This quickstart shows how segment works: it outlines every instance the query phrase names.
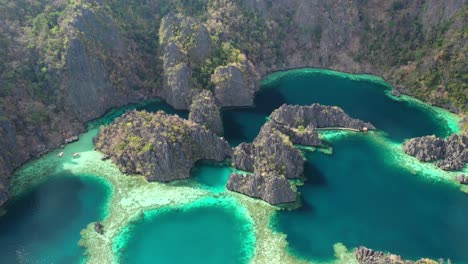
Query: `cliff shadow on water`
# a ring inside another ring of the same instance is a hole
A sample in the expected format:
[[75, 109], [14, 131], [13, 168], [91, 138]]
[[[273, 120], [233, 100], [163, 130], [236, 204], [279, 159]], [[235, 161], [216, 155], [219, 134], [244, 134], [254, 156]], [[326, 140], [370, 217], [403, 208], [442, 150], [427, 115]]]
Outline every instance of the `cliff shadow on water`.
[[62, 171], [59, 175], [54, 176], [33, 189], [9, 201], [5, 208], [6, 214], [0, 217], [0, 253], [2, 257], [2, 263], [78, 263], [82, 261], [84, 250], [78, 244], [80, 237], [80, 232], [88, 223], [101, 220], [107, 212], [107, 203], [110, 196], [110, 188], [100, 180], [90, 175], [82, 175], [78, 177], [66, 171]]

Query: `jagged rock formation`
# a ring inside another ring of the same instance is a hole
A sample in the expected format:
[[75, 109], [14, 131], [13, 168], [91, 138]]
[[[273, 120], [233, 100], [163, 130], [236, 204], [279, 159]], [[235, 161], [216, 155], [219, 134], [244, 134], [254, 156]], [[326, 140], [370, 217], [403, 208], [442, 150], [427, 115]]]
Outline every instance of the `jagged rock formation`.
[[189, 120], [205, 126], [207, 129], [212, 131], [219, 135], [223, 135], [223, 126], [219, 107], [216, 103], [214, 98], [212, 92], [208, 90], [203, 90], [197, 95], [194, 98], [190, 107]]
[[365, 127], [368, 129], [376, 129], [372, 124], [356, 119], [353, 119], [340, 108], [336, 106], [326, 106], [318, 104], [313, 104], [309, 106], [289, 105], [283, 105], [271, 113], [270, 117], [271, 119], [283, 126], [295, 128], [302, 127], [329, 128], [346, 128], [361, 131]]
[[355, 254], [357, 261], [361, 264], [436, 264], [440, 263], [430, 259], [422, 259], [415, 261], [404, 260], [401, 256], [392, 254], [384, 254], [383, 252], [377, 251], [361, 246], [355, 249]]
[[271, 126], [271, 123], [266, 123], [261, 129], [260, 133], [253, 142], [254, 156], [254, 172], [263, 175], [267, 175], [273, 172], [282, 175], [288, 179], [294, 179], [300, 177], [303, 172], [304, 159], [300, 151], [294, 147], [293, 143], [288, 136]]
[[437, 166], [444, 170], [462, 170], [468, 161], [468, 135], [453, 135], [446, 139], [436, 137], [432, 135], [433, 136], [425, 136], [411, 139], [404, 143], [403, 148], [406, 153], [422, 161], [429, 162], [436, 161]]
[[272, 174], [267, 177], [256, 174], [248, 174], [244, 175], [236, 173], [231, 174], [227, 184], [227, 189], [237, 192], [242, 193], [251, 197], [259, 198], [271, 204], [276, 204], [294, 202], [296, 198], [296, 193], [291, 188], [289, 181], [285, 178], [279, 175]]
[[253, 102], [253, 96], [258, 86], [256, 81], [260, 78], [254, 74], [253, 65], [246, 59], [245, 55], [240, 54], [235, 58], [224, 58], [219, 53], [224, 52], [231, 52], [235, 50], [230, 46], [218, 47], [219, 43], [213, 43], [212, 37], [205, 25], [196, 19], [177, 13], [170, 13], [163, 18], [159, 32], [161, 49], [163, 53], [164, 87], [162, 94], [169, 104], [178, 109], [188, 109], [194, 96], [198, 93], [194, 88], [203, 89], [208, 89], [210, 80], [215, 85], [214, 94], [219, 106], [251, 106]]
[[242, 143], [234, 149], [232, 160], [234, 167], [247, 171], [254, 172], [254, 174], [241, 175], [234, 173], [230, 176], [227, 189], [243, 193], [250, 196], [260, 198], [268, 202], [280, 203], [291, 202], [295, 201], [295, 195], [291, 195], [292, 190], [290, 185], [286, 185], [288, 179], [298, 178], [303, 172], [304, 159], [301, 152], [295, 148], [293, 144], [316, 146], [321, 144], [315, 127], [326, 128], [347, 128], [360, 130], [364, 127], [375, 129], [374, 125], [350, 117], [340, 108], [332, 106], [324, 106], [317, 104], [309, 106], [299, 106], [283, 105], [272, 113], [269, 120], [264, 124], [259, 134], [252, 143]]
[[174, 115], [169, 115], [161, 111], [154, 114], [143, 112], [131, 111], [118, 118], [110, 125], [100, 130], [99, 134], [95, 139], [96, 148], [111, 157], [112, 161], [116, 164], [123, 173], [136, 173], [144, 175], [150, 181], [161, 181], [165, 182], [189, 177], [191, 169], [198, 160], [212, 160], [221, 161], [230, 156], [232, 150], [227, 142], [202, 126]]
[[234, 152], [232, 158], [232, 164], [237, 168], [246, 171], [254, 171], [254, 145], [250, 143], [242, 143], [235, 147]]
[[191, 64], [199, 64], [209, 57], [212, 51], [212, 44], [210, 36], [205, 26], [197, 20], [190, 17], [186, 17], [180, 14], [171, 13], [163, 18], [159, 31], [161, 48], [164, 52], [163, 56], [164, 82], [164, 96], [169, 104], [178, 109], [188, 109], [191, 103], [194, 92], [194, 80], [192, 80], [192, 68]]

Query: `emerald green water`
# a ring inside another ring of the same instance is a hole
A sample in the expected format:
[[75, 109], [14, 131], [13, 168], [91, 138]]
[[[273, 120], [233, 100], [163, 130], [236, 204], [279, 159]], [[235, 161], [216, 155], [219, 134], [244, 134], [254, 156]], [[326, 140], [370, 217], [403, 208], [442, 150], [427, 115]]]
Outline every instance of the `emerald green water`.
[[225, 201], [210, 199], [208, 203], [203, 202], [190, 206], [172, 209], [164, 209], [148, 212], [138, 221], [130, 225], [122, 236], [125, 244], [121, 252], [121, 263], [174, 263], [201, 263], [205, 264], [232, 263], [246, 263], [252, 254], [251, 238], [252, 226], [238, 212], [235, 205]]
[[[381, 132], [331, 138], [328, 143], [333, 146], [333, 156], [315, 152], [306, 154], [305, 184], [299, 188], [303, 205], [299, 210], [278, 212], [272, 219], [272, 228], [286, 234], [290, 252], [302, 258], [317, 261], [334, 260], [333, 245], [339, 241], [350, 248], [361, 245], [395, 253], [411, 258], [427, 257], [452, 259], [453, 263], [468, 263], [468, 230], [465, 223], [468, 218], [468, 196], [459, 191], [456, 186], [425, 174], [437, 175], [439, 171], [425, 166], [423, 170], [408, 169], [398, 157], [406, 158], [397, 147], [405, 138], [431, 134], [447, 136], [455, 129], [455, 119], [443, 119], [444, 114], [414, 101], [397, 101], [389, 98], [386, 84], [374, 77], [342, 74], [324, 70], [305, 69], [270, 75], [263, 82], [263, 88], [255, 100], [256, 108], [232, 109], [223, 112], [225, 138], [233, 145], [254, 139], [269, 114], [283, 103], [304, 104], [320, 103], [340, 106], [353, 117], [372, 122]], [[78, 263], [84, 261], [83, 250], [77, 246], [81, 229], [91, 222], [103, 219], [107, 212], [109, 189], [99, 181], [87, 176], [72, 174], [65, 169], [79, 167], [79, 171], [87, 171], [82, 159], [72, 160], [69, 153], [78, 152], [85, 156], [94, 157], [92, 138], [97, 132], [96, 127], [108, 124], [129, 109], [153, 111], [162, 110], [187, 118], [187, 112], [175, 110], [162, 101], [155, 100], [110, 111], [105, 116], [90, 123], [91, 130], [81, 136], [80, 141], [66, 146], [66, 158], [58, 159], [54, 152], [26, 165], [16, 173], [27, 180], [13, 180], [15, 190], [23, 188], [22, 194], [7, 204], [7, 215], [0, 216], [0, 263]], [[227, 166], [199, 163], [192, 172], [193, 179], [188, 181], [188, 185], [208, 191], [213, 198], [207, 202], [198, 202], [147, 211], [144, 216], [127, 226], [117, 239], [115, 249], [123, 263], [227, 263], [246, 263], [253, 253], [253, 226], [242, 213], [243, 207], [235, 202], [224, 200], [226, 182], [232, 169]], [[46, 177], [51, 179], [37, 185], [34, 179]]]
[[29, 192], [8, 202], [6, 206], [7, 214], [0, 218], [0, 247], [1, 263], [80, 263], [83, 258], [83, 249], [77, 245], [80, 238], [80, 232], [88, 223], [101, 220], [104, 216], [105, 206], [109, 193], [109, 188], [94, 178], [90, 177], [73, 177], [65, 172], [52, 178]]

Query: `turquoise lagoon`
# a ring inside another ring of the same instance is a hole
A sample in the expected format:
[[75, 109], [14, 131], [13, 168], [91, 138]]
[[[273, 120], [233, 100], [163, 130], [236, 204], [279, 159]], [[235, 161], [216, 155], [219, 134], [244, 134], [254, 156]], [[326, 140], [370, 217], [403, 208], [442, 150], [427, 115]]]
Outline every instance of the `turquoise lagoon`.
[[[457, 118], [438, 109], [427, 106], [413, 99], [403, 100], [391, 98], [388, 85], [376, 76], [350, 75], [326, 70], [304, 69], [272, 74], [263, 80], [262, 89], [257, 95], [254, 108], [230, 109], [223, 112], [225, 138], [233, 145], [253, 140], [269, 114], [283, 103], [304, 105], [317, 103], [340, 106], [353, 117], [372, 122], [380, 131], [366, 134], [344, 133], [339, 136], [327, 136], [327, 143], [333, 147], [333, 155], [328, 155], [318, 152], [304, 152], [306, 157], [305, 182], [300, 188], [302, 207], [295, 210], [281, 210], [271, 218], [271, 228], [287, 235], [289, 252], [301, 259], [317, 262], [326, 262], [334, 259], [333, 244], [340, 242], [351, 248], [361, 245], [402, 255], [412, 259], [423, 257], [450, 258], [455, 263], [467, 263], [468, 230], [465, 223], [468, 218], [468, 196], [460, 191], [455, 184], [437, 177], [440, 172], [431, 165], [424, 166], [401, 153], [400, 143], [407, 138], [432, 134], [445, 137], [456, 131]], [[121, 263], [183, 263], [230, 263], [246, 263], [253, 253], [255, 227], [242, 212], [246, 209], [226, 192], [224, 186], [232, 169], [228, 166], [200, 163], [193, 171], [193, 179], [180, 184], [207, 190], [209, 197], [186, 204], [174, 205], [148, 210], [135, 220], [130, 222], [116, 237], [114, 251]], [[18, 252], [29, 253], [33, 260], [73, 263], [85, 260], [77, 244], [80, 229], [92, 222], [106, 218], [109, 192], [100, 181], [89, 181], [91, 175], [77, 175], [61, 169], [62, 165], [74, 161], [57, 159], [53, 153], [26, 165], [19, 172], [19, 179], [26, 178], [21, 175], [25, 168], [29, 171], [30, 178], [34, 178], [34, 171], [47, 179], [49, 174], [57, 176], [37, 184], [28, 184], [7, 206], [7, 214], [0, 218], [0, 246], [0, 254], [19, 263]], [[84, 153], [94, 153], [91, 139], [99, 125], [105, 125], [129, 109], [153, 111], [161, 110], [187, 117], [187, 112], [176, 111], [161, 101], [155, 100], [110, 111], [104, 117], [90, 123], [90, 131], [82, 135], [79, 142], [66, 146]], [[38, 225], [42, 229], [41, 236], [31, 235]], [[12, 181], [19, 189], [26, 180]], [[56, 200], [69, 201], [63, 205]], [[69, 219], [72, 212], [76, 222]]]

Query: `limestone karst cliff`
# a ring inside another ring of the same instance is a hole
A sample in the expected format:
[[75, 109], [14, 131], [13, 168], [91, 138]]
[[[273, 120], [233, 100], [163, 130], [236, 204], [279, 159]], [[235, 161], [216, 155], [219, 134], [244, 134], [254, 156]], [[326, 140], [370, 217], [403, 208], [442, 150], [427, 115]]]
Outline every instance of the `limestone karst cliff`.
[[159, 181], [166, 182], [190, 177], [190, 171], [198, 160], [211, 160], [222, 161], [231, 155], [232, 149], [226, 141], [199, 124], [181, 118], [175, 115], [170, 115], [161, 111], [154, 113], [131, 111], [118, 118], [110, 125], [101, 129], [95, 140], [96, 148], [109, 156], [122, 172], [129, 174], [142, 174], [150, 181]]
[[444, 170], [462, 170], [468, 161], [468, 135], [453, 135], [445, 139], [432, 136], [425, 136], [411, 139], [406, 142], [403, 147], [404, 151], [408, 154], [415, 157], [420, 160], [426, 162], [434, 162], [435, 160], [437, 166]]

